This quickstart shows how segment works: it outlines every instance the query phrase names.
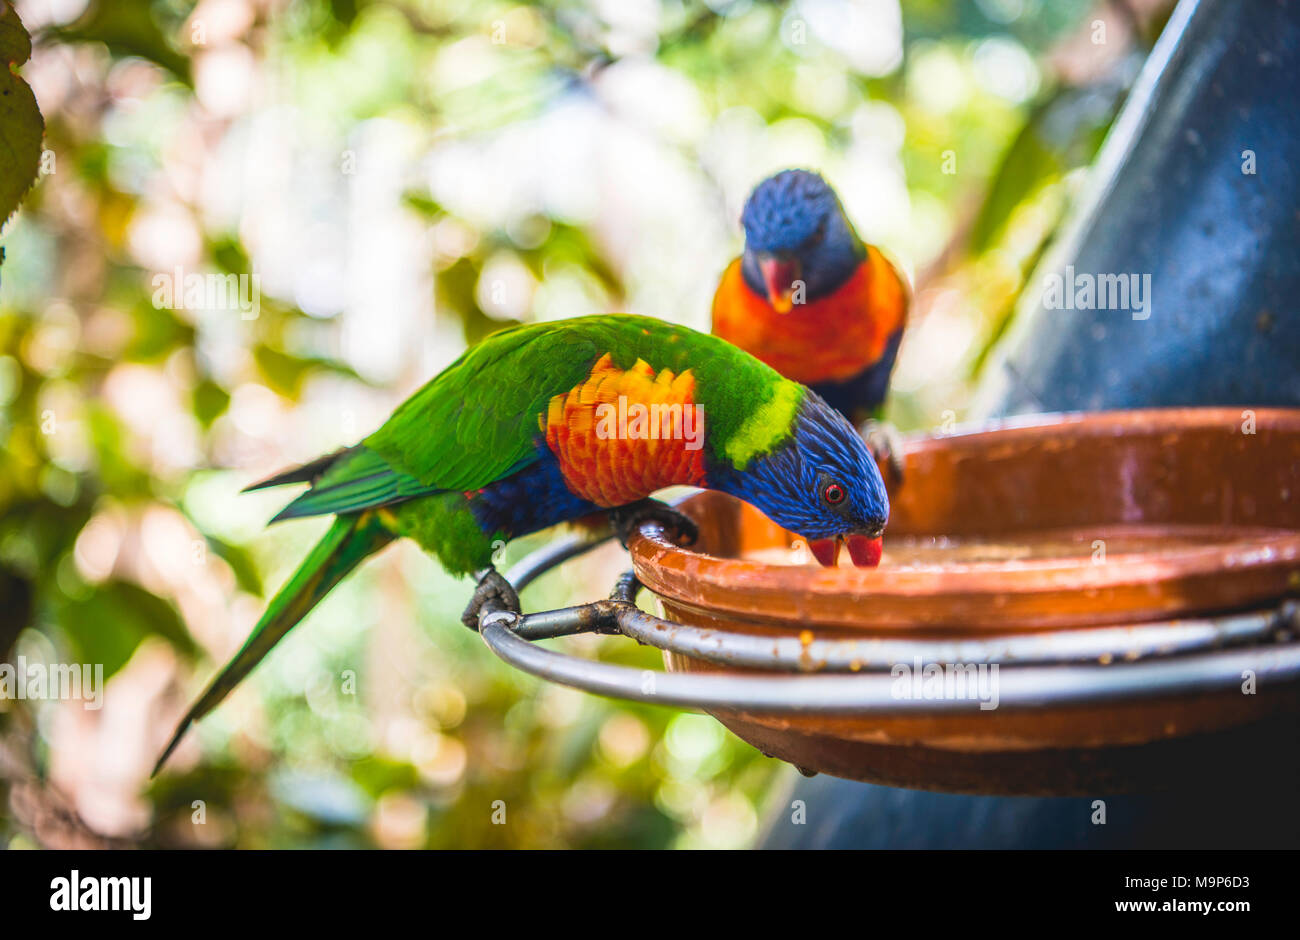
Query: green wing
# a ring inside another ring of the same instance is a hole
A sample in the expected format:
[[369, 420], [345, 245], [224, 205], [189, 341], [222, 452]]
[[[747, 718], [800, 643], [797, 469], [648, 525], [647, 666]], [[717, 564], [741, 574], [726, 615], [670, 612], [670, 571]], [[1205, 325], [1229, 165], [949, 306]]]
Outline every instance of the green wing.
[[[435, 487], [426, 486], [418, 480], [391, 467], [381, 456], [361, 446], [338, 453], [319, 475], [313, 478], [311, 488], [286, 506], [271, 521], [318, 515], [354, 513], [365, 509], [393, 504], [440, 491]], [[296, 472], [291, 471], [268, 483], [303, 481], [290, 479]]]
[[403, 403], [380, 429], [353, 448], [277, 477], [267, 483], [311, 480], [313, 485], [275, 518], [356, 512], [441, 492], [477, 490], [517, 471], [537, 460], [538, 416], [545, 413], [550, 399], [585, 381], [598, 357], [611, 352], [617, 367], [628, 368], [641, 357], [657, 369], [696, 370], [699, 401], [707, 405], [714, 446], [720, 448], [755, 407], [770, 398], [779, 378], [776, 373], [724, 342], [677, 325], [639, 316], [603, 315], [557, 322], [516, 326], [497, 332], [467, 352]]
[[539, 414], [545, 413], [550, 397], [566, 392], [587, 378], [595, 361], [608, 351], [619, 368], [630, 368], [639, 357], [657, 369], [694, 370], [697, 380], [697, 402], [707, 406], [714, 447], [721, 448], [756, 406], [770, 399], [781, 380], [776, 372], [724, 341], [668, 322], [632, 315], [599, 315], [558, 322], [517, 326], [491, 335], [407, 400], [381, 429], [362, 442], [395, 469], [437, 489], [467, 491], [480, 488], [535, 460]]
[[601, 352], [598, 332], [549, 323], [520, 326], [498, 332], [470, 350], [401, 405], [387, 423], [363, 442], [363, 446], [381, 456], [394, 469], [438, 490], [468, 491], [481, 488], [536, 460], [535, 440], [539, 432], [538, 415], [544, 413], [552, 396], [567, 391], [584, 379]]
[[584, 378], [600, 353], [597, 341], [585, 331], [561, 329], [554, 324], [535, 324], [502, 330], [470, 350], [401, 405], [385, 425], [360, 444], [254, 485], [250, 489], [295, 482], [310, 482], [312, 487], [285, 507], [272, 521], [318, 515], [354, 513], [441, 492], [475, 490], [511, 474], [537, 460], [538, 417], [554, 394], [568, 390]]

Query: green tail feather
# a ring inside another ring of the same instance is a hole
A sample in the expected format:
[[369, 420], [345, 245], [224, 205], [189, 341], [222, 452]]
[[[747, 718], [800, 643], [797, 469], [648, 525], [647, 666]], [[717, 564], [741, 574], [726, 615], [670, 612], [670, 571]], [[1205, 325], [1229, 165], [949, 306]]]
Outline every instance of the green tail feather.
[[190, 726], [215, 708], [226, 696], [313, 607], [359, 563], [388, 544], [395, 536], [372, 511], [339, 517], [272, 601], [244, 645], [216, 677], [183, 718], [153, 770], [156, 775]]

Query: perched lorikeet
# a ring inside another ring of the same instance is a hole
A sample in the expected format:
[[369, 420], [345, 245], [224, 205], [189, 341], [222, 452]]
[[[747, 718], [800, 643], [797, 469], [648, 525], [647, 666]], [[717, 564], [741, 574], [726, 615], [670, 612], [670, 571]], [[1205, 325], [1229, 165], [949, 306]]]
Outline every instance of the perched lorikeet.
[[190, 709], [161, 759], [160, 767], [188, 726], [213, 709], [298, 621], [361, 561], [398, 537], [411, 537], [454, 574], [475, 573], [480, 585], [465, 619], [473, 627], [482, 604], [490, 597], [517, 611], [513, 589], [491, 566], [494, 544], [607, 510], [631, 523], [656, 514], [683, 529], [691, 524], [648, 496], [660, 488], [682, 484], [722, 490], [756, 506], [777, 523], [806, 538], [820, 563], [834, 564], [845, 542], [856, 565], [876, 564], [889, 504], [879, 472], [864, 443], [847, 421], [817, 395], [720, 339], [656, 320], [626, 315], [606, 315], [506, 328], [474, 347], [403, 403], [382, 427], [360, 443], [249, 487], [310, 483], [275, 519], [334, 514], [335, 522], [272, 601], [247, 641]]
[[816, 173], [793, 168], [767, 178], [754, 189], [742, 210], [745, 250], [725, 270], [713, 302], [713, 332], [759, 358], [786, 377], [808, 385], [856, 425], [879, 418], [907, 316], [910, 292], [904, 279], [879, 250], [860, 240], [833, 189]]

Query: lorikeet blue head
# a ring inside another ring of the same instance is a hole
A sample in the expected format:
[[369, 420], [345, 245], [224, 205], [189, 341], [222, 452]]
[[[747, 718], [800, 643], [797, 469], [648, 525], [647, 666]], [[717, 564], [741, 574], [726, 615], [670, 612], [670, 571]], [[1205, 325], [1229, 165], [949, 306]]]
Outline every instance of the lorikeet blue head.
[[855, 566], [874, 566], [880, 559], [880, 537], [889, 516], [888, 497], [879, 471], [866, 445], [844, 416], [811, 391], [804, 395], [793, 418], [790, 434], [779, 446], [718, 477], [714, 485], [756, 506], [781, 526], [808, 539], [810, 548], [822, 565], [835, 565], [841, 545], [847, 543]]
[[748, 198], [741, 217], [746, 239], [741, 271], [749, 288], [769, 301], [778, 312], [788, 312], [794, 301], [795, 283], [803, 281], [805, 302], [831, 294], [848, 279], [865, 256], [865, 248], [848, 221], [838, 197], [821, 176], [808, 170], [785, 170], [761, 182]]

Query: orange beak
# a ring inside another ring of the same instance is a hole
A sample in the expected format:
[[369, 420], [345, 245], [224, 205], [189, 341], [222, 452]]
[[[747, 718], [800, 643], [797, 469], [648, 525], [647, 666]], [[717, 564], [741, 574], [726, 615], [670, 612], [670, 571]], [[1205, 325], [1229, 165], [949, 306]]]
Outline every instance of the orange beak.
[[787, 261], [772, 257], [762, 257], [758, 263], [767, 293], [767, 298], [772, 307], [779, 313], [788, 313], [793, 305], [792, 298], [794, 283], [800, 276], [800, 267], [798, 261], [791, 260]]
[[842, 537], [809, 541], [809, 548], [818, 562], [825, 567], [836, 567], [841, 548], [847, 540], [851, 560], [855, 567], [878, 567], [882, 554], [882, 538], [873, 538], [857, 535], [851, 535], [846, 538]]

